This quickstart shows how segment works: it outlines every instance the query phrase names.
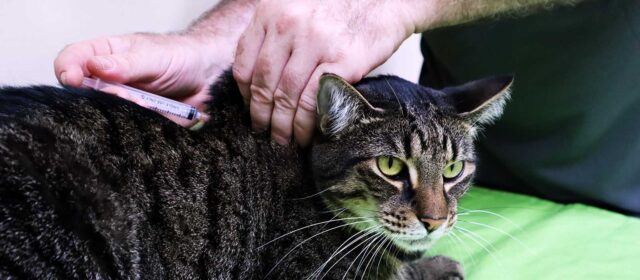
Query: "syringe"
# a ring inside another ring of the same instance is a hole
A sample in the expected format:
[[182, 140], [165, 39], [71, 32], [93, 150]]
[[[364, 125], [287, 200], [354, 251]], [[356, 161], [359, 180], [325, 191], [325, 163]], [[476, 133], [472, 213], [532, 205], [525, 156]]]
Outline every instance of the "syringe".
[[98, 79], [94, 79], [85, 77], [82, 83], [85, 86], [97, 90], [102, 90], [109, 87], [114, 87], [126, 90], [131, 95], [144, 101], [148, 106], [148, 108], [162, 113], [166, 113], [190, 120], [196, 119], [200, 119], [202, 115], [195, 107], [190, 105], [167, 98], [127, 86], [125, 85], [107, 82]]

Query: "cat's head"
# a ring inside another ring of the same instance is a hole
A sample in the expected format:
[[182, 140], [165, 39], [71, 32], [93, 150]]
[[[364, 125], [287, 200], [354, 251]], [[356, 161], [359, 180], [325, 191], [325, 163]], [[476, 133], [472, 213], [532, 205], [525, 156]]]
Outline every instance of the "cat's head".
[[436, 90], [420, 86], [396, 77], [386, 76], [365, 79], [355, 86], [350, 85], [338, 76], [326, 74], [321, 79], [317, 100], [319, 135], [312, 147], [312, 163], [315, 180], [325, 202], [346, 222], [361, 230], [381, 232], [394, 241], [396, 246], [407, 251], [424, 251], [436, 240], [451, 229], [456, 220], [457, 201], [469, 187], [475, 171], [475, 161], [473, 141], [479, 127], [490, 122], [501, 115], [512, 80], [512, 76], [502, 76], [475, 81], [459, 86]]

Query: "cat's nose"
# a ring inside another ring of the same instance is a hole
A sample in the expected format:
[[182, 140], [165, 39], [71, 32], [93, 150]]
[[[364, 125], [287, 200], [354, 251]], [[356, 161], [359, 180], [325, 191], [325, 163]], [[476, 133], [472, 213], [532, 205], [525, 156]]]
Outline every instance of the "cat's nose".
[[438, 229], [447, 219], [445, 218], [439, 218], [421, 217], [420, 220], [429, 233], [430, 233]]

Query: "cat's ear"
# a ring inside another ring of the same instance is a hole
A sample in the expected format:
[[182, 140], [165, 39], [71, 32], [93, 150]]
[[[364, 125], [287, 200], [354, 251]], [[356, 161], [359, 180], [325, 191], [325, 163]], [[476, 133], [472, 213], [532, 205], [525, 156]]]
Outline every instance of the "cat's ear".
[[326, 135], [336, 135], [343, 131], [360, 119], [370, 110], [377, 110], [350, 84], [340, 77], [334, 74], [323, 74], [320, 79], [320, 84], [317, 99], [317, 107], [318, 123], [320, 131]]
[[473, 124], [484, 124], [489, 123], [498, 118], [502, 114], [504, 106], [510, 95], [510, 88], [513, 82], [513, 75], [503, 75], [472, 81], [459, 86], [449, 87], [442, 89], [448, 102], [455, 110], [458, 115], [466, 119]]

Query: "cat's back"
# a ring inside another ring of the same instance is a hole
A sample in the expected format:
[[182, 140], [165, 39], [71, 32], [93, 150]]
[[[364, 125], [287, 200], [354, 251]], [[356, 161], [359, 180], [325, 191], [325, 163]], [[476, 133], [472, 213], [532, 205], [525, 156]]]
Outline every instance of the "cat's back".
[[[174, 186], [180, 182], [176, 173], [183, 171], [180, 167], [201, 159], [195, 152], [186, 160], [181, 159], [185, 152], [183, 148], [191, 146], [189, 133], [154, 113], [112, 96], [90, 90], [48, 87], [0, 88], [0, 253], [3, 257], [2, 263], [12, 267], [0, 269], [0, 274], [5, 273], [24, 278], [117, 278], [124, 271], [134, 271], [142, 267], [151, 268], [160, 257], [156, 242], [142, 243], [143, 239], [153, 240], [150, 220], [157, 211], [154, 207], [159, 199], [159, 186]], [[189, 185], [207, 185], [202, 179], [194, 179], [185, 174], [185, 180], [191, 180]], [[139, 257], [145, 253], [145, 260]]]
[[[290, 200], [314, 193], [309, 174], [303, 175], [304, 158], [295, 147], [282, 147], [270, 141], [268, 134], [256, 134], [251, 131], [245, 108], [232, 80], [218, 83], [212, 105], [212, 119], [201, 131], [191, 132], [172, 123], [157, 114], [112, 96], [88, 90], [41, 87], [0, 89], [0, 258], [0, 277], [79, 279], [92, 278], [137, 278], [148, 279], [171, 278], [255, 279], [262, 277], [278, 264], [272, 277], [298, 279], [299, 274], [326, 258], [329, 237], [315, 246], [299, 248], [287, 256], [288, 251], [313, 234], [307, 231], [299, 231], [305, 235], [291, 235], [265, 247], [261, 246], [287, 232], [320, 221], [313, 200]], [[293, 257], [297, 262], [287, 263]]]

